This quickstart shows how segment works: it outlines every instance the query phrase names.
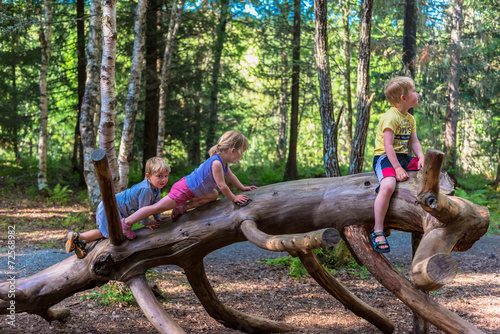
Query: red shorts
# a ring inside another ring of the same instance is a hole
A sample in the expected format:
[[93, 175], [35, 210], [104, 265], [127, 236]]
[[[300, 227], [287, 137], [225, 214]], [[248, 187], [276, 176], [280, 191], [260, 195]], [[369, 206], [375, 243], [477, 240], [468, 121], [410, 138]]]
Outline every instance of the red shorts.
[[171, 189], [168, 195], [167, 196], [173, 200], [174, 200], [177, 206], [184, 204], [184, 203], [190, 199], [195, 197], [195, 196], [192, 192], [187, 185], [185, 181], [185, 177], [183, 177], [183, 178], [174, 184]]
[[[388, 177], [396, 177], [396, 173], [386, 154], [380, 156], [374, 156], [373, 165], [374, 170], [379, 181], [380, 182], [383, 178]], [[414, 157], [413, 158], [405, 154], [396, 154], [398, 160], [402, 167], [407, 171], [418, 170], [418, 158]]]

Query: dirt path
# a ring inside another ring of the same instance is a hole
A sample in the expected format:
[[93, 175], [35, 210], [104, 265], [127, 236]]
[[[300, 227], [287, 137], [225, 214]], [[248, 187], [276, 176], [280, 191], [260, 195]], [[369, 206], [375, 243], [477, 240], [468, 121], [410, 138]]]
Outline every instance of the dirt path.
[[[337, 333], [380, 333], [372, 325], [354, 315], [326, 293], [310, 278], [295, 280], [289, 277], [286, 267], [270, 266], [256, 261], [284, 255], [263, 250], [246, 242], [232, 245], [211, 254], [205, 260], [206, 270], [212, 284], [220, 299], [227, 305], [247, 313], [287, 323], [297, 328], [290, 333], [312, 333], [316, 334]], [[485, 236], [478, 241], [471, 250], [464, 253], [453, 253], [459, 264], [459, 273], [453, 283], [432, 293], [432, 297], [475, 325], [486, 333], [500, 333], [500, 236]], [[8, 326], [6, 316], [0, 316], [0, 333], [153, 333], [157, 332], [138, 308], [122, 305], [104, 307], [89, 298], [90, 292], [81, 292], [63, 301], [59, 305], [71, 308], [72, 316], [65, 324], [55, 321], [51, 325], [36, 315], [16, 314], [15, 327]], [[155, 268], [150, 280], [156, 283], [168, 298], [162, 301], [164, 307], [175, 320], [189, 333], [241, 333], [222, 326], [208, 316], [191, 290], [181, 269], [173, 266]], [[337, 271], [335, 277], [360, 298], [384, 313], [397, 324], [395, 333], [409, 333], [411, 329], [411, 311], [368, 274], [347, 269]], [[16, 277], [25, 277], [64, 259], [68, 256], [62, 249], [44, 249], [17, 253], [16, 261]], [[390, 238], [392, 250], [386, 257], [399, 269], [406, 272], [411, 262], [410, 235], [394, 231]], [[10, 273], [5, 270], [7, 258], [4, 247], [0, 247], [0, 278], [4, 282]], [[430, 333], [441, 333], [433, 326]]]

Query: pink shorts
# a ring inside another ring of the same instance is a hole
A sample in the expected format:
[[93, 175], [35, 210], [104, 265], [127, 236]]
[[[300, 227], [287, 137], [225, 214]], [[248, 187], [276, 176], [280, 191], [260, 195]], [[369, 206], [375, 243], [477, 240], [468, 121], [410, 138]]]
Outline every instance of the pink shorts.
[[183, 177], [183, 178], [174, 184], [171, 189], [168, 195], [167, 196], [173, 200], [174, 200], [177, 206], [184, 204], [186, 201], [190, 199], [195, 197], [195, 196], [192, 192], [187, 185], [185, 181], [185, 177]]

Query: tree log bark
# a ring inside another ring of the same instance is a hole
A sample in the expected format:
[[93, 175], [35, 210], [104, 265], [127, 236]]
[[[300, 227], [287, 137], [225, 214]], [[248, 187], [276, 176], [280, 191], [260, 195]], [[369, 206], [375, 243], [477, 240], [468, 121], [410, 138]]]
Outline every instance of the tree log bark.
[[[224, 325], [244, 331], [268, 332], [291, 330], [290, 326], [239, 312], [224, 305], [218, 300], [205, 275], [202, 261], [206, 255], [225, 246], [248, 239], [269, 249], [298, 249], [299, 253], [321, 245], [321, 241], [330, 240], [329, 232], [316, 231], [335, 228], [347, 242], [354, 254], [382, 284], [422, 317], [444, 331], [452, 333], [482, 333], [477, 328], [432, 300], [408, 281], [380, 254], [374, 251], [366, 232], [373, 227], [373, 208], [378, 182], [373, 172], [336, 178], [310, 179], [280, 183], [262, 187], [247, 193], [251, 201], [246, 207], [240, 207], [226, 199], [213, 202], [186, 213], [173, 221], [168, 218], [155, 232], [145, 228], [136, 230], [138, 238], [115, 245], [107, 238], [88, 244], [88, 255], [83, 260], [73, 256], [30, 277], [18, 279], [15, 287], [16, 311], [40, 315], [49, 320], [54, 318], [52, 306], [77, 292], [94, 288], [112, 279], [133, 284], [131, 288], [148, 318], [159, 316], [157, 327], [171, 326], [171, 321], [155, 305], [147, 306], [152, 299], [142, 281], [147, 269], [162, 265], [176, 265], [184, 269], [192, 287], [209, 314]], [[386, 216], [385, 228], [424, 234], [417, 250], [414, 265], [424, 260], [439, 259], [453, 250], [465, 251], [484, 234], [489, 224], [488, 210], [463, 199], [444, 195], [454, 192], [448, 179], [433, 171], [428, 165], [419, 173], [411, 172], [408, 181], [398, 183]], [[359, 303], [313, 265], [313, 277], [330, 292], [384, 332], [390, 332], [391, 323], [373, 310]], [[436, 209], [425, 207], [428, 213], [418, 205], [417, 189], [427, 189], [428, 185], [418, 187], [420, 182], [435, 182], [438, 177], [441, 185], [431, 187], [438, 197]], [[10, 302], [8, 282], [0, 284], [0, 313], [6, 314]], [[305, 234], [316, 237], [315, 245], [308, 244]], [[447, 277], [451, 276], [438, 265], [436, 272]], [[292, 235], [300, 236], [302, 241], [292, 243]], [[283, 240], [287, 248], [275, 240]], [[442, 222], [430, 214], [443, 218]], [[302, 257], [310, 264], [310, 258]], [[106, 197], [113, 197], [111, 191]]]

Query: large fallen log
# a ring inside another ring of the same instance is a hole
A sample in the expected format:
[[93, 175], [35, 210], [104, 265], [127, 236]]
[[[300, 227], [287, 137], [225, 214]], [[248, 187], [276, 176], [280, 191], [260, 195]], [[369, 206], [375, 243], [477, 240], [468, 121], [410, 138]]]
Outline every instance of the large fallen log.
[[[426, 154], [426, 167], [419, 173], [411, 173], [408, 181], [398, 183], [387, 214], [385, 227], [423, 235], [415, 256], [412, 277], [418, 288], [397, 271], [381, 254], [374, 251], [370, 244], [368, 232], [373, 226], [373, 209], [377, 180], [373, 173], [368, 173], [336, 178], [311, 179], [280, 183], [262, 187], [247, 193], [251, 201], [246, 207], [240, 207], [224, 198], [186, 213], [173, 220], [167, 218], [155, 232], [144, 228], [137, 230], [138, 237], [132, 241], [121, 239], [119, 233], [111, 239], [100, 240], [90, 245], [87, 257], [80, 259], [73, 256], [32, 276], [16, 280], [15, 293], [16, 312], [26, 312], [39, 315], [50, 321], [64, 318], [69, 312], [51, 308], [56, 304], [77, 292], [94, 288], [114, 279], [128, 284], [143, 311], [160, 333], [180, 333], [184, 332], [158, 303], [149, 289], [145, 276], [147, 269], [162, 265], [176, 265], [183, 268], [194, 291], [209, 314], [225, 326], [253, 333], [290, 331], [289, 325], [243, 313], [221, 304], [204, 272], [203, 259], [207, 254], [231, 244], [248, 240], [263, 248], [276, 251], [285, 251], [298, 255], [313, 278], [331, 294], [357, 315], [364, 318], [385, 333], [394, 332], [394, 325], [386, 316], [360, 300], [322, 269], [311, 250], [318, 247], [333, 246], [342, 236], [354, 254], [381, 283], [420, 316], [444, 331], [451, 333], [482, 333], [479, 329], [432, 300], [422, 290], [430, 290], [448, 283], [454, 275], [453, 265], [448, 256], [452, 250], [466, 251], [485, 233], [489, 225], [488, 209], [452, 195], [453, 187], [446, 175], [440, 173], [439, 152], [431, 151]], [[0, 313], [7, 314], [10, 301], [8, 282], [0, 285]]]

